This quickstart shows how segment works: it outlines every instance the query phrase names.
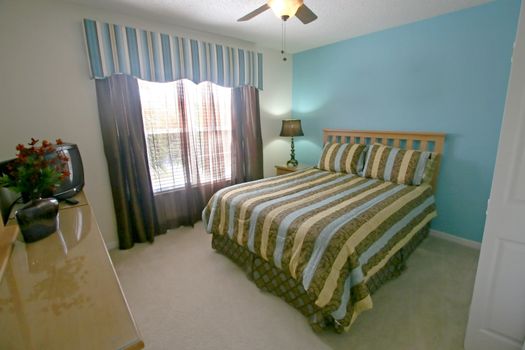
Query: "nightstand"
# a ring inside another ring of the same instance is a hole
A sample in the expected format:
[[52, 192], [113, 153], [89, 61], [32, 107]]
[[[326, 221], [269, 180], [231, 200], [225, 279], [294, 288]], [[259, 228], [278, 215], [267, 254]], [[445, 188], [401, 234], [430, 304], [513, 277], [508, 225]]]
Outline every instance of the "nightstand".
[[285, 165], [275, 165], [276, 173], [276, 175], [282, 175], [292, 173], [296, 171], [303, 170], [312, 167], [311, 165], [299, 164], [296, 168], [288, 167]]

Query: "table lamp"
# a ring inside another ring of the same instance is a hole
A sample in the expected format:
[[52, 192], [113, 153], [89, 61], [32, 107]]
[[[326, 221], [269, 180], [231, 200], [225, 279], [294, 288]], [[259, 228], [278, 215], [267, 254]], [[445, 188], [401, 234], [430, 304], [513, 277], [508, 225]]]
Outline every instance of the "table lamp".
[[282, 121], [282, 126], [280, 136], [285, 137], [291, 137], [291, 152], [290, 159], [287, 163], [287, 167], [297, 167], [298, 162], [295, 158], [294, 141], [294, 136], [304, 136], [301, 125], [301, 120], [297, 119], [286, 119]]

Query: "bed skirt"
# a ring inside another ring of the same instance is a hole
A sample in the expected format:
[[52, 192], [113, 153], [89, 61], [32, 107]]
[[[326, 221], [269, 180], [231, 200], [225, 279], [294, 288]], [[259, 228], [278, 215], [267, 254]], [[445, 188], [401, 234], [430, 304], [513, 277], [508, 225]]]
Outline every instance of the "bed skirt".
[[[269, 292], [279, 297], [298, 310], [307, 318], [314, 331], [320, 331], [324, 329], [332, 328], [339, 333], [345, 329], [335, 321], [329, 312], [315, 305], [315, 299], [306, 292], [301, 284], [283, 271], [274, 266], [272, 262], [267, 261], [257, 256], [227, 237], [213, 233], [212, 244], [213, 248], [229, 258], [246, 271], [247, 275], [261, 290]], [[406, 260], [419, 244], [427, 237], [429, 230], [429, 224], [426, 224], [418, 233], [414, 235], [408, 243], [390, 258], [387, 264], [376, 273], [365, 283], [371, 295], [378, 290], [384, 283], [400, 275], [405, 268]]]

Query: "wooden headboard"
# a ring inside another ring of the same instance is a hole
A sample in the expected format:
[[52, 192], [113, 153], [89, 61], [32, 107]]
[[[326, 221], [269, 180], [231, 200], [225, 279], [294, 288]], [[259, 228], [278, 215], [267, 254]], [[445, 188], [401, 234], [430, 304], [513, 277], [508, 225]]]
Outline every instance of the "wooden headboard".
[[389, 146], [412, 150], [430, 151], [435, 153], [433, 178], [431, 182], [434, 192], [436, 189], [437, 181], [439, 173], [440, 160], [443, 149], [446, 134], [434, 132], [414, 132], [392, 131], [369, 131], [357, 130], [335, 129], [323, 129], [323, 143], [330, 142], [350, 143], [371, 144], [378, 143]]

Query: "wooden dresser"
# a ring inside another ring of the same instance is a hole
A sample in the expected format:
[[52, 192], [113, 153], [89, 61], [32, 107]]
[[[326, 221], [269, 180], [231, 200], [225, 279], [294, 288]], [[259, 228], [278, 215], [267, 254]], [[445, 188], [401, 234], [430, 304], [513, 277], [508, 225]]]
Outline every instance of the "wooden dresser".
[[[16, 240], [0, 283], [0, 349], [48, 349], [103, 350], [124, 349], [129, 350], [142, 349], [144, 345], [133, 319], [90, 206], [82, 193], [77, 196], [79, 204], [72, 206], [62, 204], [59, 213], [59, 230], [43, 240], [28, 244]], [[15, 220], [10, 220], [4, 229], [12, 231], [14, 226], [17, 229]]]

